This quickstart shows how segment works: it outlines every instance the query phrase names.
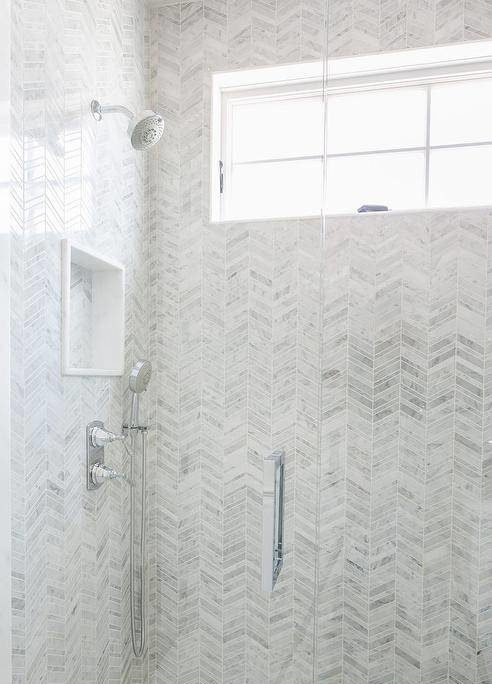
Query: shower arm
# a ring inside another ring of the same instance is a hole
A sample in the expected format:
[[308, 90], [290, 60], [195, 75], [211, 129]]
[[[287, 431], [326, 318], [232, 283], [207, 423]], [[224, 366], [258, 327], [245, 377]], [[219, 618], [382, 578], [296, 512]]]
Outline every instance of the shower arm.
[[93, 100], [91, 103], [91, 112], [94, 118], [98, 121], [102, 119], [104, 114], [112, 114], [114, 113], [121, 114], [127, 117], [130, 121], [134, 119], [134, 113], [126, 107], [122, 105], [101, 105], [99, 101]]

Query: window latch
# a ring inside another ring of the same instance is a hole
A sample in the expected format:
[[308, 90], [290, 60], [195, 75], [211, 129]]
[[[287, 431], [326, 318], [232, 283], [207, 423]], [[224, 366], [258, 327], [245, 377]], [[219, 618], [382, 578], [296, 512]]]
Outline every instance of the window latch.
[[220, 194], [223, 194], [224, 188], [224, 172], [223, 170], [224, 166], [222, 161], [220, 159], [219, 164], [219, 188]]

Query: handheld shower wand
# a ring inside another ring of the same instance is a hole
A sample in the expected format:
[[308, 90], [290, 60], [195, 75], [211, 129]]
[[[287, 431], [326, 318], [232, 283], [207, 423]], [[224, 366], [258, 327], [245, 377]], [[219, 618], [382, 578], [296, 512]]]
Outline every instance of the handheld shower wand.
[[[149, 361], [141, 360], [136, 363], [130, 373], [129, 380], [129, 388], [132, 394], [132, 399], [130, 419], [124, 428], [130, 432], [131, 446], [129, 453], [131, 462], [130, 469], [130, 480], [134, 483], [134, 474], [136, 451], [136, 433], [141, 434], [141, 482], [139, 560], [140, 605], [136, 605], [135, 548], [135, 493], [136, 487], [131, 487], [130, 502], [130, 602], [132, 647], [136, 657], [140, 657], [144, 654], [146, 639], [146, 580], [145, 575], [146, 499], [146, 462], [147, 428], [139, 423], [139, 397], [147, 388], [151, 378], [152, 367]], [[140, 622], [140, 635], [137, 631], [137, 621]]]
[[137, 362], [130, 372], [129, 381], [129, 387], [132, 394], [132, 402], [130, 419], [128, 428], [139, 427], [139, 404], [140, 394], [146, 390], [151, 378], [152, 367], [149, 361], [142, 360]]

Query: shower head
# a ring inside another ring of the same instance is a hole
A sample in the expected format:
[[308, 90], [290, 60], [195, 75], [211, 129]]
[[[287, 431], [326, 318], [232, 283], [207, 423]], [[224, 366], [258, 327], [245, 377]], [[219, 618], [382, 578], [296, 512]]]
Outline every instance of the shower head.
[[144, 151], [152, 147], [159, 142], [164, 131], [164, 120], [160, 115], [150, 110], [145, 110], [131, 121], [128, 128], [128, 135], [135, 150]]
[[164, 131], [164, 121], [162, 116], [151, 110], [145, 110], [135, 116], [130, 110], [123, 106], [119, 105], [109, 105], [103, 106], [96, 100], [91, 101], [91, 112], [96, 121], [101, 121], [104, 114], [109, 114], [116, 113], [124, 115], [129, 119], [128, 134], [132, 145], [135, 150], [144, 151], [149, 149], [159, 142]]
[[145, 360], [139, 360], [132, 369], [129, 376], [129, 387], [132, 392], [139, 394], [146, 390], [150, 380], [152, 371], [152, 367], [150, 362]]
[[130, 427], [139, 427], [139, 396], [146, 390], [151, 378], [152, 369], [151, 362], [144, 360], [139, 360], [132, 369], [129, 376], [129, 388], [132, 393], [132, 401], [130, 419], [129, 423]]

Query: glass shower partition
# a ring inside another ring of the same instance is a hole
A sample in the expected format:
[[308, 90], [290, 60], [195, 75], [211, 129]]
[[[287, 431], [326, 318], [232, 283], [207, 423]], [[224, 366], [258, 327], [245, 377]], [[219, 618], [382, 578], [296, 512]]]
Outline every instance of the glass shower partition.
[[[349, 216], [329, 214], [335, 205], [329, 193], [336, 191], [330, 154], [334, 146], [330, 113], [325, 116], [325, 190], [321, 279], [322, 316], [320, 470], [314, 680], [320, 682], [465, 682], [485, 684], [492, 681], [491, 538], [491, 380], [492, 376], [491, 257], [491, 214], [488, 208], [356, 214], [357, 203]], [[388, 50], [382, 36], [372, 28], [369, 12], [363, 33], [353, 28], [353, 43], [343, 42], [342, 16], [331, 3], [327, 23], [325, 65], [325, 108], [330, 110], [330, 78], [336, 56]], [[361, 103], [366, 134], [379, 125]], [[359, 204], [392, 202], [362, 193]], [[362, 16], [353, 18], [362, 27]]]

